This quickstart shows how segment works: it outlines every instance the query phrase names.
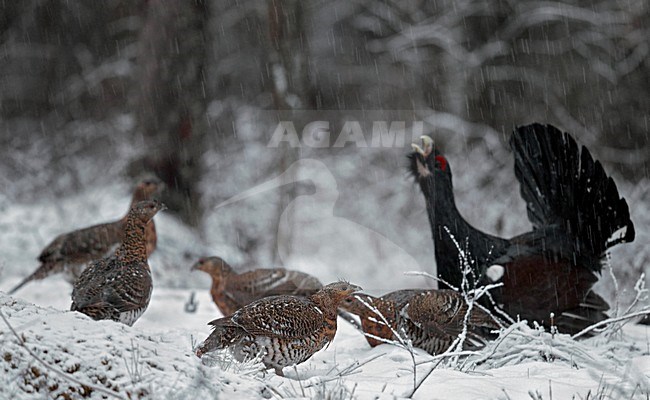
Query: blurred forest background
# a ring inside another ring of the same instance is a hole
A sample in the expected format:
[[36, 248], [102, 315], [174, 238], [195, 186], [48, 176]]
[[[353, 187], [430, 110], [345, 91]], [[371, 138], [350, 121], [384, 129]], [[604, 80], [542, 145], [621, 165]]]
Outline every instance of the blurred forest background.
[[[650, 262], [647, 229], [650, 211], [650, 120], [650, 5], [649, 1], [423, 0], [204, 0], [93, 1], [27, 0], [1, 2], [0, 10], [0, 205], [54, 203], [92, 188], [128, 182], [119, 188], [125, 200], [132, 181], [147, 171], [160, 177], [169, 186], [164, 201], [204, 244], [207, 251], [225, 247], [233, 263], [264, 266], [284, 262], [277, 255], [302, 251], [291, 244], [308, 232], [277, 229], [284, 212], [296, 196], [318, 192], [320, 182], [331, 190], [337, 216], [379, 233], [415, 257], [422, 270], [433, 272], [433, 249], [421, 194], [405, 174], [407, 148], [359, 149], [352, 145], [341, 148], [267, 148], [275, 124], [268, 110], [335, 110], [413, 110], [414, 118], [426, 121], [425, 129], [450, 156], [460, 210], [470, 222], [492, 233], [509, 236], [529, 228], [517, 191], [507, 139], [514, 126], [535, 121], [551, 123], [574, 134], [614, 176], [629, 204], [639, 233], [617, 269], [635, 280]], [[328, 170], [306, 166], [301, 173], [309, 184], [292, 184], [217, 211], [213, 206], [282, 172], [300, 158], [318, 159]], [[99, 221], [69, 219], [63, 231]], [[190, 261], [171, 257], [165, 270], [171, 271]], [[337, 264], [337, 258], [366, 259], [339, 253], [323, 264]], [[370, 262], [357, 267], [369, 276], [377, 265]], [[325, 247], [337, 239], [331, 236], [313, 240]], [[80, 205], [114, 198], [108, 195], [80, 201]], [[332, 275], [344, 276], [345, 269], [333, 269]]]

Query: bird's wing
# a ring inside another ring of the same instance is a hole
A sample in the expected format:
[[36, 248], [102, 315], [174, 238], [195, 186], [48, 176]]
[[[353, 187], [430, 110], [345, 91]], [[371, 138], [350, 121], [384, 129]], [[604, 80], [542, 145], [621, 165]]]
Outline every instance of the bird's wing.
[[259, 269], [241, 274], [233, 278], [228, 285], [228, 291], [232, 293], [235, 297], [250, 297], [251, 301], [259, 298], [276, 295], [289, 295], [289, 294], [306, 296], [314, 293], [322, 287], [321, 283], [315, 278], [302, 272], [287, 270], [283, 268], [278, 268], [274, 269]]
[[41, 253], [38, 258], [41, 262], [52, 261], [74, 261], [77, 259], [88, 260], [100, 258], [106, 255], [118, 245], [122, 238], [122, 226], [120, 221], [96, 225], [64, 234], [60, 235], [45, 248]]
[[293, 294], [298, 295], [309, 295], [314, 293], [321, 289], [323, 285], [318, 279], [308, 274], [298, 271], [285, 270], [285, 274], [287, 283], [293, 288]]
[[134, 265], [129, 268], [118, 266], [113, 256], [108, 262], [105, 258], [100, 262], [93, 263], [90, 268], [95, 267], [95, 270], [87, 274], [88, 269], [82, 274], [73, 291], [73, 303], [77, 309], [97, 306], [103, 304], [109, 304], [120, 313], [141, 308], [151, 295], [151, 279], [148, 275], [148, 269]]
[[294, 338], [302, 338], [322, 329], [325, 319], [323, 312], [311, 301], [305, 298], [289, 296], [273, 296], [256, 301], [237, 311], [231, 318], [233, 323], [251, 334], [273, 337]]
[[102, 296], [103, 302], [111, 305], [115, 309], [120, 312], [125, 312], [140, 309], [145, 303], [146, 305], [151, 293], [151, 288], [141, 284], [135, 285], [132, 284], [125, 288], [121, 287], [108, 287], [103, 291]]
[[467, 307], [462, 297], [453, 291], [443, 290], [445, 291], [431, 291], [417, 295], [412, 297], [406, 309], [406, 317], [420, 328], [438, 335], [442, 334], [455, 336], [462, 332], [464, 319]]
[[106, 273], [115, 267], [115, 257], [101, 259], [91, 262], [87, 268], [83, 271], [78, 280], [74, 283], [72, 295], [72, 310], [77, 310], [92, 304], [96, 303], [101, 300], [100, 296], [103, 288], [106, 283], [105, 280]]
[[[405, 290], [400, 290], [391, 292], [381, 296], [369, 304], [373, 305], [386, 319], [389, 323], [393, 324], [397, 322], [398, 316], [402, 314], [402, 312], [408, 305], [412, 298], [427, 291], [423, 289], [407, 289]], [[374, 312], [367, 310], [366, 315], [374, 314]]]
[[426, 289], [405, 289], [391, 292], [381, 296], [381, 299], [393, 302], [397, 308], [401, 308], [405, 306], [414, 296], [430, 291]]
[[[463, 331], [465, 323], [466, 315], [469, 309], [468, 305], [463, 297], [459, 293], [452, 290], [432, 290], [413, 297], [409, 303], [407, 310], [408, 318], [418, 326], [426, 330], [435, 334], [443, 334], [456, 336]], [[476, 305], [474, 305], [467, 319], [467, 326], [469, 332], [479, 328], [498, 329], [500, 326], [492, 317]]]

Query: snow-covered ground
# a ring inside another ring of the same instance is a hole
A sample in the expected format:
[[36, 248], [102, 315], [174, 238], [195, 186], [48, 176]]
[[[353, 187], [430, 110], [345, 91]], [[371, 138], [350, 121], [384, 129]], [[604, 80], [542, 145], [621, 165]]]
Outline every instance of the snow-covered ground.
[[[5, 192], [0, 195], [0, 309], [31, 351], [51, 366], [68, 372], [83, 383], [110, 387], [125, 395], [153, 398], [257, 398], [261, 397], [382, 398], [408, 397], [413, 391], [413, 366], [410, 352], [388, 344], [372, 349], [355, 329], [341, 320], [335, 342], [302, 365], [285, 371], [286, 378], [259, 372], [259, 365], [241, 365], [220, 357], [204, 366], [192, 353], [192, 346], [210, 334], [206, 323], [220, 315], [208, 296], [208, 276], [188, 269], [199, 256], [219, 255], [236, 265], [272, 266], [271, 254], [278, 253], [283, 264], [311, 273], [326, 283], [343, 277], [375, 294], [406, 287], [429, 286], [432, 282], [401, 274], [409, 270], [434, 271], [431, 236], [421, 194], [404, 172], [405, 149], [369, 149], [324, 156], [305, 151], [296, 176], [302, 181], [291, 204], [293, 217], [278, 217], [278, 187], [261, 192], [260, 185], [278, 175], [268, 167], [274, 161], [265, 155], [263, 142], [241, 148], [207, 150], [203, 161], [208, 171], [202, 184], [208, 212], [202, 233], [186, 228], [167, 212], [156, 216], [160, 245], [151, 259], [155, 288], [149, 309], [132, 328], [109, 322], [95, 322], [69, 311], [71, 288], [60, 276], [29, 284], [12, 298], [3, 294], [36, 268], [37, 253], [59, 233], [123, 216], [129, 201], [130, 187], [112, 171], [78, 193], [45, 197], [19, 202]], [[435, 363], [424, 353], [417, 352], [417, 383], [427, 376], [413, 397], [424, 399], [647, 399], [650, 388], [650, 334], [647, 327], [627, 324], [623, 334], [575, 342], [564, 336], [547, 334], [522, 327], [463, 363], [442, 363], [428, 376]], [[512, 184], [514, 177], [510, 163], [479, 148], [449, 148], [459, 209], [470, 222], [492, 233], [508, 237], [529, 228], [523, 204]], [[35, 361], [0, 320], [0, 398], [46, 398], [76, 386]], [[613, 270], [618, 279], [621, 311], [634, 294], [633, 284], [650, 264], [650, 182], [646, 179], [635, 185], [616, 179], [621, 193], [627, 198], [637, 231], [635, 243], [617, 246], [610, 257]], [[598, 288], [611, 302], [617, 290], [606, 272]], [[274, 246], [273, 234], [288, 228], [294, 240]], [[220, 203], [256, 187], [254, 195], [219, 208]], [[193, 291], [199, 304], [195, 313], [185, 312], [185, 304]]]
[[[192, 346], [210, 334], [206, 322], [220, 315], [206, 291], [199, 291], [196, 298], [198, 305], [195, 313], [187, 313], [184, 309], [191, 290], [156, 288], [150, 307], [133, 328], [109, 321], [96, 322], [78, 313], [67, 312], [69, 285], [59, 278], [25, 288], [19, 299], [0, 294], [0, 309], [29, 349], [54, 369], [61, 370], [89, 387], [96, 386], [117, 390], [120, 395], [150, 398], [284, 398], [383, 399], [408, 397], [413, 394], [413, 362], [409, 351], [396, 346], [384, 345], [371, 349], [361, 334], [344, 321], [339, 320], [339, 329], [333, 343], [300, 366], [285, 369], [285, 378], [259, 371], [259, 365], [243, 365], [219, 358], [205, 365], [192, 354]], [[576, 343], [565, 335], [555, 336], [528, 328], [520, 327], [467, 361], [448, 366], [420, 351], [416, 352], [416, 382], [425, 379], [412, 398], [430, 399], [646, 399], [650, 389], [650, 327], [630, 324], [624, 328], [624, 332], [608, 340], [601, 336]], [[0, 329], [0, 398], [28, 399], [53, 397], [82, 387], [48, 370], [27, 353], [3, 323]], [[92, 398], [100, 398], [100, 393], [94, 389]]]
[[[229, 254], [227, 245], [220, 249], [206, 244], [170, 216], [162, 214], [156, 217], [160, 234], [160, 248], [150, 261], [155, 274], [153, 295], [149, 309], [132, 328], [108, 321], [96, 322], [69, 310], [71, 287], [61, 276], [31, 283], [12, 297], [0, 293], [0, 309], [29, 349], [54, 369], [62, 370], [81, 383], [70, 382], [43, 366], [24, 350], [5, 324], [0, 322], [0, 398], [27, 399], [53, 397], [73, 390], [99, 398], [102, 394], [92, 385], [115, 390], [122, 396], [153, 398], [293, 398], [374, 399], [411, 397], [422, 399], [645, 399], [650, 391], [650, 332], [648, 326], [627, 324], [621, 334], [577, 342], [564, 335], [555, 335], [520, 327], [469, 359], [455, 363], [431, 359], [427, 354], [416, 350], [416, 383], [424, 381], [414, 393], [413, 361], [409, 352], [401, 347], [384, 345], [371, 349], [358, 331], [341, 319], [335, 342], [305, 363], [285, 370], [286, 379], [261, 371], [259, 364], [240, 365], [221, 354], [204, 364], [194, 356], [191, 348], [210, 334], [207, 322], [221, 315], [209, 297], [206, 276], [199, 272], [187, 272], [193, 260], [201, 254]], [[107, 203], [95, 200], [120, 192], [119, 188], [98, 188], [82, 197], [51, 204], [7, 206], [0, 222], [2, 242], [15, 244], [4, 249], [3, 263], [11, 273], [2, 275], [0, 292], [13, 287], [34, 265], [34, 254], [45, 238], [57, 234], [56, 225], [67, 223], [59, 215], [76, 215], [92, 223], [120, 216], [122, 204], [128, 203], [128, 190], [123, 188], [121, 198]], [[193, 292], [197, 306], [195, 313], [185, 312], [186, 305]], [[85, 206], [86, 202], [96, 204], [96, 208]]]

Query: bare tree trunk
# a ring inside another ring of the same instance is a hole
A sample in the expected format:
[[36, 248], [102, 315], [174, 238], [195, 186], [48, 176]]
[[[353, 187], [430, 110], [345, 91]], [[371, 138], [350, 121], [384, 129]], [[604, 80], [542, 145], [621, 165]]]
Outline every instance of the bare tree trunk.
[[[269, 44], [268, 61], [271, 77], [274, 106], [277, 111], [297, 109], [309, 109], [314, 107], [313, 95], [310, 90], [308, 67], [308, 46], [307, 37], [305, 33], [303, 4], [300, 0], [269, 0], [268, 4], [269, 36]], [[283, 173], [299, 156], [299, 149], [286, 146], [280, 148], [278, 167], [278, 174]], [[275, 240], [275, 250], [285, 247], [283, 253], [290, 256], [294, 233], [290, 223], [282, 233], [278, 228]], [[280, 217], [289, 204], [296, 196], [295, 186], [282, 187], [277, 221], [280, 222]], [[284, 185], [294, 180], [294, 176], [285, 175]], [[274, 257], [277, 264], [279, 252]]]
[[202, 140], [205, 133], [204, 115], [206, 107], [206, 99], [203, 70], [206, 54], [204, 33], [206, 28], [207, 8], [205, 1], [186, 2], [181, 0], [150, 0], [144, 10], [145, 20], [139, 43], [140, 48], [138, 61], [139, 73], [136, 101], [138, 131], [143, 134], [148, 151], [134, 167], [153, 173], [166, 183], [168, 189], [163, 199], [172, 210], [178, 213], [185, 222], [193, 226], [199, 226], [202, 214], [198, 185], [201, 175], [200, 156]]

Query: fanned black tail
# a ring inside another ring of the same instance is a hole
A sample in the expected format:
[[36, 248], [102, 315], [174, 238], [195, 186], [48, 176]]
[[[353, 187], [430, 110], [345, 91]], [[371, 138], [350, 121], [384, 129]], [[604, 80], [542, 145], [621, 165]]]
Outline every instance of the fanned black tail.
[[[581, 256], [600, 259], [607, 249], [619, 243], [633, 241], [635, 236], [634, 228], [625, 199], [621, 198], [613, 179], [606, 174], [600, 162], [593, 159], [588, 149], [584, 146], [579, 150], [575, 140], [568, 134], [550, 125], [533, 124], [517, 128], [510, 139], [510, 144], [515, 157], [515, 174], [521, 185], [521, 195], [527, 203], [528, 216], [536, 229], [551, 225], [561, 226], [570, 238], [573, 238], [577, 250]], [[594, 269], [599, 269], [599, 265], [593, 265]]]

